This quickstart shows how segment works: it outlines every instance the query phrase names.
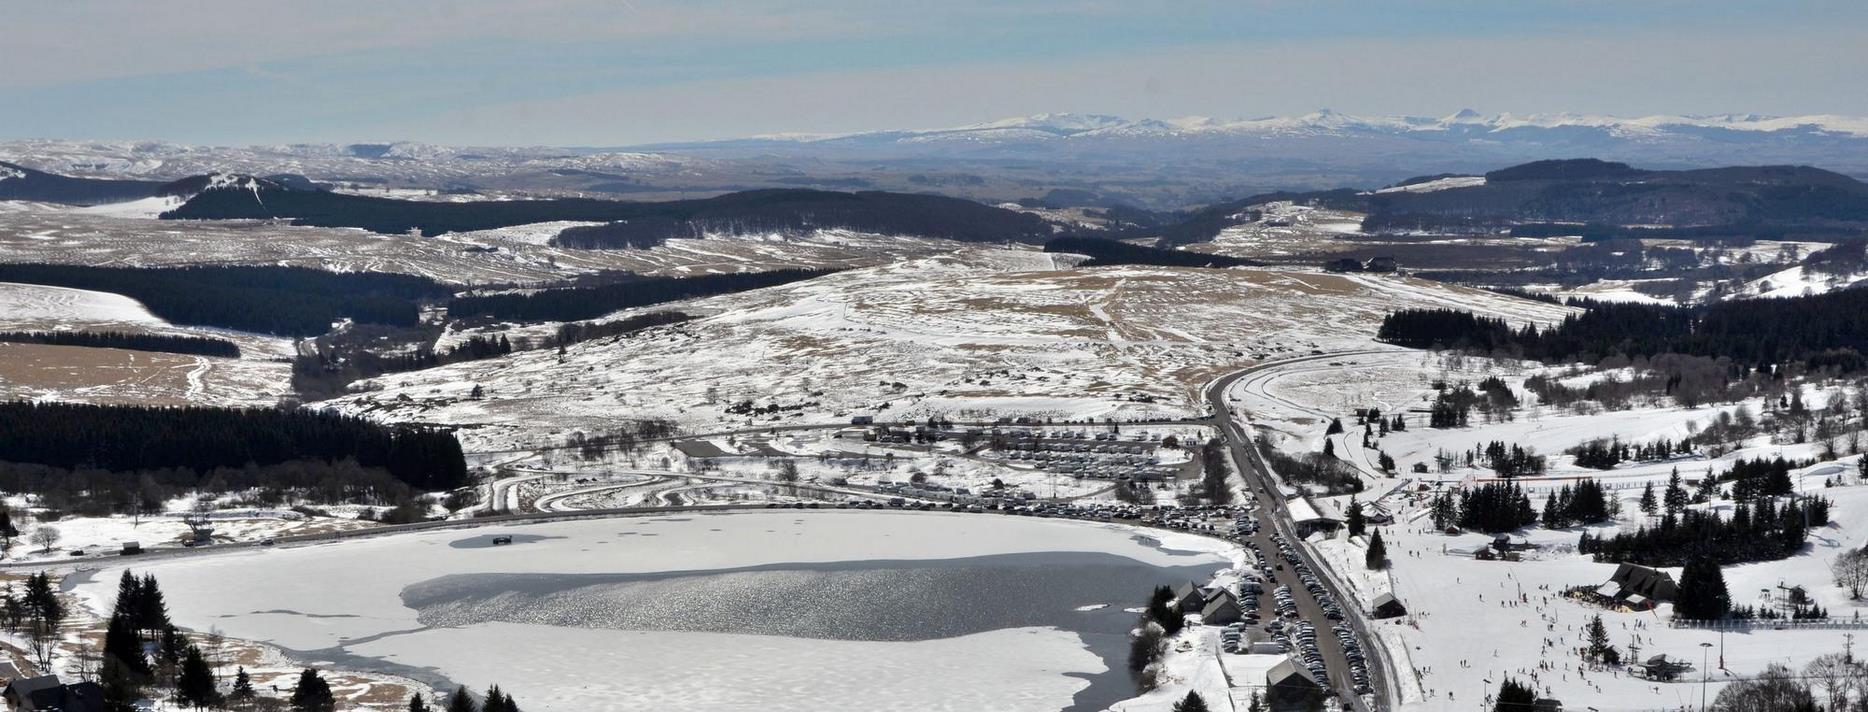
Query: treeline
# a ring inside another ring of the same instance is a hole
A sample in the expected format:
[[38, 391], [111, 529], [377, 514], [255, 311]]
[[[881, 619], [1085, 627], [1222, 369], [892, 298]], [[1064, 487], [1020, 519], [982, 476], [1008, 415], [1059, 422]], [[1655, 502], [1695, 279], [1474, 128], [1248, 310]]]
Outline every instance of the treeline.
[[662, 311], [633, 316], [614, 321], [593, 323], [574, 322], [561, 325], [556, 332], [555, 341], [559, 347], [571, 344], [605, 337], [625, 335], [653, 327], [675, 324], [691, 320], [692, 316], [676, 311]]
[[1737, 459], [1729, 470], [1719, 476], [1718, 482], [1733, 482], [1732, 497], [1740, 501], [1763, 497], [1790, 496], [1795, 489], [1789, 473], [1793, 469], [1809, 466], [1815, 462], [1793, 462], [1780, 457], [1768, 459], [1761, 456], [1756, 459]]
[[176, 324], [209, 326], [280, 335], [306, 336], [326, 333], [333, 322], [346, 318], [365, 323], [410, 326], [419, 322], [418, 300], [447, 298], [451, 291], [424, 277], [377, 273], [340, 273], [297, 267], [257, 266], [224, 266], [129, 268], [41, 264], [0, 264], [0, 280], [117, 293], [136, 299], [156, 315]]
[[1593, 479], [1583, 479], [1572, 485], [1563, 485], [1547, 500], [1540, 519], [1543, 526], [1549, 529], [1559, 529], [1580, 524], [1597, 524], [1609, 520], [1619, 508], [1616, 500], [1609, 496], [1599, 482]]
[[1579, 542], [1579, 552], [1592, 555], [1597, 562], [1630, 562], [1653, 566], [1681, 565], [1697, 557], [1708, 557], [1725, 564], [1781, 559], [1794, 553], [1802, 546], [1807, 535], [1806, 516], [1810, 527], [1828, 524], [1830, 503], [1826, 499], [1818, 497], [1801, 502], [1794, 498], [1778, 506], [1765, 498], [1753, 502], [1740, 501], [1729, 520], [1711, 512], [1687, 509], [1676, 515], [1668, 512], [1655, 527], [1643, 526], [1633, 532], [1623, 532], [1603, 537], [1584, 534]]
[[464, 202], [416, 201], [290, 188], [260, 179], [252, 190], [208, 190], [160, 217], [164, 219], [289, 219], [296, 225], [360, 228], [386, 234], [461, 232], [551, 221], [618, 222], [604, 230], [576, 232], [553, 240], [562, 247], [619, 248], [675, 237], [698, 237], [712, 233], [789, 232], [825, 228], [981, 242], [1013, 241], [1036, 242], [1052, 235], [1049, 223], [1035, 215], [944, 196], [867, 191], [855, 193], [796, 189], [751, 190], [702, 199], [650, 202], [585, 199], [468, 201]]
[[1478, 409], [1488, 422], [1493, 419], [1510, 420], [1519, 400], [1507, 384], [1495, 375], [1479, 381], [1477, 392], [1463, 383], [1448, 387], [1441, 383], [1429, 409], [1429, 426], [1435, 428], [1449, 428], [1464, 427], [1469, 424], [1472, 410]]
[[1515, 482], [1485, 483], [1475, 488], [1460, 489], [1457, 493], [1441, 492], [1430, 503], [1430, 515], [1437, 530], [1451, 526], [1490, 533], [1510, 532], [1538, 522], [1539, 516], [1525, 491]]
[[451, 316], [513, 321], [571, 321], [595, 318], [618, 310], [781, 285], [831, 274], [829, 270], [784, 269], [761, 272], [706, 275], [690, 277], [645, 277], [623, 282], [594, 287], [548, 289], [531, 292], [464, 297], [454, 300], [449, 309]]
[[1043, 245], [1046, 253], [1066, 253], [1087, 255], [1091, 258], [1081, 266], [1127, 265], [1131, 264], [1164, 266], [1221, 268], [1262, 264], [1254, 261], [1221, 255], [1144, 246], [1098, 237], [1065, 236], [1052, 239]]
[[1693, 450], [1693, 439], [1689, 436], [1676, 441], [1666, 438], [1661, 438], [1651, 443], [1630, 444], [1620, 441], [1618, 437], [1607, 439], [1595, 439], [1570, 449], [1576, 465], [1601, 470], [1611, 469], [1626, 461], [1653, 462], [1691, 454]]
[[599, 225], [577, 226], [565, 228], [552, 238], [549, 243], [557, 246], [584, 249], [649, 249], [666, 243], [671, 227], [664, 221], [637, 220], [633, 222], [619, 221]]
[[0, 461], [0, 489], [11, 492], [33, 492], [44, 509], [37, 518], [50, 522], [67, 515], [92, 517], [162, 511], [166, 501], [189, 495], [229, 496], [222, 505], [285, 508], [302, 501], [324, 504], [344, 503], [394, 507], [414, 500], [418, 492], [382, 467], [364, 467], [352, 459], [332, 461], [309, 459], [266, 465], [249, 465], [201, 470], [187, 467], [162, 467], [112, 471], [89, 466], [65, 467]]
[[451, 433], [427, 428], [386, 426], [354, 417], [299, 410], [146, 407], [14, 402], [0, 404], [0, 461], [125, 472], [158, 468], [183, 468], [200, 471], [307, 460], [333, 461], [353, 459], [362, 466], [380, 468], [420, 491], [452, 489], [466, 483], [466, 467], [460, 445]]
[[237, 345], [225, 339], [206, 337], [146, 334], [124, 332], [38, 331], [0, 332], [0, 342], [23, 343], [103, 348], [237, 358], [242, 354]]
[[1419, 349], [1431, 347], [1510, 353], [1547, 362], [1592, 361], [1613, 354], [1651, 357], [1667, 353], [1729, 359], [1742, 364], [1766, 365], [1801, 362], [1812, 370], [1828, 368], [1847, 373], [1868, 368], [1868, 290], [1855, 289], [1803, 297], [1730, 301], [1691, 307], [1633, 304], [1592, 303], [1582, 314], [1567, 316], [1559, 325], [1541, 330], [1533, 324], [1514, 330], [1502, 320], [1449, 309], [1403, 309], [1387, 315], [1378, 332], [1378, 339]]

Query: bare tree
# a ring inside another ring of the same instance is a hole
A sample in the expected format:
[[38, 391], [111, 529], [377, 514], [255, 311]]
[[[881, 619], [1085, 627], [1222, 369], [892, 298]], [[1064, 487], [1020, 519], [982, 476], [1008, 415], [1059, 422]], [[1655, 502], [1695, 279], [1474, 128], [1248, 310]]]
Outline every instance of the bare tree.
[[43, 551], [49, 553], [62, 537], [58, 529], [49, 525], [41, 525], [33, 530], [30, 536], [30, 543], [41, 546]]
[[1837, 585], [1848, 590], [1852, 600], [1862, 599], [1864, 589], [1868, 587], [1868, 553], [1861, 550], [1850, 550], [1838, 555], [1831, 565], [1832, 574]]
[[1805, 675], [1810, 681], [1813, 687], [1824, 694], [1829, 702], [1828, 709], [1835, 710], [1848, 709], [1849, 688], [1853, 686], [1851, 677], [1859, 674], [1860, 670], [1858, 665], [1849, 661], [1842, 653], [1828, 653], [1812, 659], [1805, 669]]

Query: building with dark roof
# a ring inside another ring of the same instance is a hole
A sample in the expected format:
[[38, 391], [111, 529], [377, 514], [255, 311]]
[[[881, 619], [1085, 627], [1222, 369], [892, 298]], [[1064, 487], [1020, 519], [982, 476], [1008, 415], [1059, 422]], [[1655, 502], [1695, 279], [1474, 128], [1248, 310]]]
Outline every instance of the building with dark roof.
[[1407, 610], [1392, 593], [1384, 593], [1376, 598], [1371, 609], [1371, 617], [1377, 619], [1392, 618], [1406, 615]]
[[69, 685], [61, 684], [56, 675], [44, 675], [39, 677], [18, 678], [8, 683], [1, 695], [12, 709], [21, 712], [104, 712], [101, 686], [93, 682], [81, 682]]
[[1311, 676], [1308, 670], [1288, 657], [1266, 672], [1266, 704], [1272, 712], [1305, 711], [1320, 709], [1324, 698], [1324, 690]]
[[1243, 612], [1236, 598], [1231, 592], [1222, 589], [1216, 593], [1209, 599], [1201, 610], [1203, 624], [1212, 625], [1222, 625], [1237, 622], [1243, 619]]
[[1629, 563], [1621, 563], [1608, 582], [1597, 588], [1593, 593], [1606, 605], [1620, 605], [1639, 610], [1651, 609], [1656, 603], [1673, 600], [1677, 591], [1677, 586], [1669, 574], [1650, 567]]

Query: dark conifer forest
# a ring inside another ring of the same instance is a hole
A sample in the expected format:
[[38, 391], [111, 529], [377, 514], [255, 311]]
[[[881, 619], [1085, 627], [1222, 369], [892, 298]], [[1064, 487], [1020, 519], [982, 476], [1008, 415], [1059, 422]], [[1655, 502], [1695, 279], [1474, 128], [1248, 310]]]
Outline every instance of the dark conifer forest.
[[774, 286], [826, 275], [831, 271], [787, 269], [762, 272], [709, 275], [690, 277], [640, 277], [602, 286], [550, 289], [533, 292], [464, 297], [453, 300], [449, 314], [457, 318], [478, 317], [509, 321], [571, 321], [595, 318], [623, 309]]
[[183, 468], [199, 471], [310, 460], [329, 462], [352, 459], [363, 467], [380, 468], [420, 491], [456, 488], [466, 482], [466, 468], [460, 445], [451, 433], [434, 429], [386, 426], [358, 418], [300, 410], [146, 407], [14, 402], [0, 404], [0, 461], [37, 464], [61, 468], [92, 468], [124, 472], [155, 468]]
[[599, 221], [623, 224], [559, 235], [559, 245], [584, 248], [627, 248], [656, 244], [665, 239], [716, 233], [788, 232], [819, 227], [977, 242], [1036, 242], [1051, 235], [1050, 224], [1035, 215], [944, 196], [869, 191], [852, 193], [797, 189], [752, 190], [703, 199], [651, 202], [583, 199], [446, 202], [402, 200], [291, 188], [269, 181], [259, 181], [254, 189], [205, 190], [181, 206], [160, 216], [166, 219], [289, 219], [297, 225], [361, 228], [381, 233], [400, 234], [415, 231], [429, 235], [552, 221]]
[[1615, 353], [1631, 356], [1654, 356], [1668, 353], [1729, 359], [1742, 364], [1762, 365], [1801, 362], [1812, 368], [1833, 368], [1846, 373], [1868, 368], [1868, 289], [1854, 289], [1797, 298], [1740, 300], [1688, 307], [1641, 304], [1587, 303], [1585, 312], [1568, 317], [1557, 326], [1541, 330], [1529, 325], [1515, 329], [1502, 320], [1450, 309], [1406, 309], [1389, 314], [1379, 329], [1378, 338], [1389, 343], [1418, 348], [1433, 347], [1491, 352], [1500, 350], [1548, 362], [1588, 361]]
[[1091, 257], [1081, 266], [1095, 266], [1133, 264], [1190, 267], [1209, 267], [1220, 268], [1261, 264], [1253, 261], [1222, 255], [1141, 246], [1106, 238], [1066, 236], [1053, 239], [1045, 243], [1044, 252], [1083, 254]]
[[208, 326], [279, 335], [306, 336], [325, 333], [334, 322], [347, 317], [359, 322], [403, 326], [414, 325], [419, 320], [418, 300], [447, 298], [451, 290], [431, 280], [418, 276], [378, 273], [338, 273], [298, 267], [246, 266], [127, 268], [40, 264], [0, 264], [0, 280], [118, 293], [138, 300], [154, 314], [176, 324]]
[[241, 353], [237, 345], [230, 341], [220, 338], [129, 333], [125, 332], [23, 331], [19, 332], [0, 332], [0, 342], [76, 346], [237, 358]]

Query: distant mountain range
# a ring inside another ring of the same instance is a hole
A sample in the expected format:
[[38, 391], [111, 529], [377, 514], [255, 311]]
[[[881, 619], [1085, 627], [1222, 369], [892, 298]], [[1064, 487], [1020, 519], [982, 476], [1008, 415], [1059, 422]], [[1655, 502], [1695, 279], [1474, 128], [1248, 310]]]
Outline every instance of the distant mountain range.
[[645, 149], [673, 149], [725, 145], [826, 144], [908, 144], [950, 141], [996, 144], [1065, 140], [1086, 141], [1167, 138], [1244, 137], [1248, 138], [1377, 135], [1403, 135], [1426, 139], [1486, 139], [1498, 141], [1545, 139], [1561, 134], [1577, 140], [1591, 137], [1648, 140], [1688, 137], [1742, 142], [1767, 137], [1810, 136], [1868, 138], [1868, 118], [1831, 115], [1784, 117], [1754, 115], [1687, 116], [1659, 115], [1634, 118], [1578, 114], [1486, 115], [1467, 109], [1442, 117], [1396, 116], [1364, 117], [1323, 110], [1302, 116], [1223, 120], [1206, 117], [1131, 120], [1113, 116], [1088, 114], [1043, 114], [950, 128], [913, 131], [898, 130], [818, 135], [778, 135], [736, 140], [649, 146]]
[[303, 175], [311, 180], [355, 186], [667, 200], [762, 188], [805, 188], [935, 193], [989, 202], [1024, 200], [1056, 204], [1179, 209], [1275, 190], [1382, 187], [1419, 174], [1478, 174], [1502, 166], [1544, 159], [1593, 157], [1663, 170], [1736, 165], [1809, 165], [1859, 177], [1868, 176], [1868, 118], [1828, 115], [1777, 117], [1751, 115], [1619, 117], [1579, 115], [1485, 115], [1466, 110], [1439, 117], [1369, 117], [1322, 111], [1301, 116], [1227, 120], [1200, 118], [1133, 120], [1102, 115], [1048, 114], [929, 130], [896, 130], [827, 135], [791, 135], [626, 147], [454, 147], [410, 142], [209, 147], [165, 143], [48, 140], [0, 142], [0, 160], [55, 173], [94, 178], [173, 179], [212, 172]]

